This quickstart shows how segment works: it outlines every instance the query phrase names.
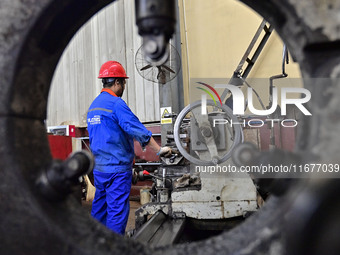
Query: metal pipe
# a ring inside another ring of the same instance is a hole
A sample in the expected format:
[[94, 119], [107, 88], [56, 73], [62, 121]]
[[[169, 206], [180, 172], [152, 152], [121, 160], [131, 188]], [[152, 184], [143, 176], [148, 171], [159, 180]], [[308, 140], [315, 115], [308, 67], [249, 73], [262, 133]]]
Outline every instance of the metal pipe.
[[143, 38], [143, 50], [149, 63], [153, 65], [158, 66], [166, 62], [169, 56], [168, 43], [175, 31], [176, 21], [176, 5], [174, 0], [135, 0], [136, 20], [136, 24], [138, 27], [138, 32]]

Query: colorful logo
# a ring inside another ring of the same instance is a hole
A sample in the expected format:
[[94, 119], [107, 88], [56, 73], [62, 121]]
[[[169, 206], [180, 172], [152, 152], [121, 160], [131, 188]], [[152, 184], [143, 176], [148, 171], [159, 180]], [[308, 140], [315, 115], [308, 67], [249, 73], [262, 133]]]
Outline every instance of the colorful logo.
[[[207, 87], [208, 88], [216, 95], [222, 107], [222, 102], [220, 97], [215, 89], [211, 86], [205, 83], [201, 82], [197, 82], [197, 83]], [[198, 87], [195, 88], [205, 91], [203, 92], [205, 92], [211, 97], [215, 104], [216, 107], [217, 105], [217, 103], [212, 93], [208, 90], [204, 88]]]

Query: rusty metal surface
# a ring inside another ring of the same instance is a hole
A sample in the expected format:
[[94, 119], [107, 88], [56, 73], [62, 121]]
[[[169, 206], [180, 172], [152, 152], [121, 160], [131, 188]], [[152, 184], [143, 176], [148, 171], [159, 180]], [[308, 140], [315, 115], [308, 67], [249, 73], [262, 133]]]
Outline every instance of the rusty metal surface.
[[[111, 1], [107, 0], [97, 1], [55, 0], [2, 0], [0, 4], [0, 131], [0, 179], [1, 215], [2, 223], [0, 227], [2, 254], [139, 254], [286, 254], [287, 246], [283, 229], [285, 223], [285, 215], [294, 205], [294, 196], [288, 199], [272, 198], [261, 211], [236, 228], [219, 236], [201, 242], [157, 249], [152, 249], [131, 240], [124, 240], [98, 224], [88, 216], [73, 197], [57, 203], [48, 201], [41, 197], [35, 185], [36, 179], [40, 172], [52, 163], [43, 122], [46, 116], [46, 104], [51, 79], [58, 60], [67, 43], [78, 28], [95, 13]], [[274, 27], [286, 43], [295, 59], [300, 63], [304, 77], [340, 77], [339, 17], [340, 7], [338, 1], [330, 0], [292, 0], [284, 2], [277, 0], [242, 0], [264, 16]], [[319, 82], [312, 83], [306, 79], [306, 86], [314, 96], [310, 103], [313, 118], [304, 117], [303, 133], [298, 136], [298, 148], [307, 159], [313, 153], [323, 161], [339, 163], [340, 150], [338, 134], [340, 133], [339, 82], [332, 84]], [[316, 183], [307, 183], [304, 188], [314, 187]], [[338, 254], [328, 245], [329, 254]], [[314, 199], [325, 199], [321, 195]], [[338, 205], [339, 200], [332, 201]], [[325, 233], [316, 232], [319, 236]]]

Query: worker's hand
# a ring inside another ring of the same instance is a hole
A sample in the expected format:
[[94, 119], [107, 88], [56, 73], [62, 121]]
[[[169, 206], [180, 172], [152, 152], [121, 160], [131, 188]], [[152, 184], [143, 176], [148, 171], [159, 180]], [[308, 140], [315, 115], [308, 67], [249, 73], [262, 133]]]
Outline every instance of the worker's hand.
[[166, 147], [161, 147], [158, 153], [156, 154], [159, 155], [161, 157], [170, 157], [172, 154], [172, 149], [170, 147], [164, 146]]

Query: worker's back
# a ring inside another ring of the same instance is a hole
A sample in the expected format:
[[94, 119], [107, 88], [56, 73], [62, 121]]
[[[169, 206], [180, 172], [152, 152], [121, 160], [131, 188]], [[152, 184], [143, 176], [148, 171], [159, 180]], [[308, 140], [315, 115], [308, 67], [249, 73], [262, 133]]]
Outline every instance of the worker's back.
[[146, 145], [150, 138], [151, 132], [144, 127], [122, 99], [118, 97], [108, 89], [103, 89], [101, 94], [94, 100], [89, 109], [87, 116], [88, 131], [89, 133], [91, 149], [95, 157], [96, 161], [95, 169], [104, 172], [119, 172], [131, 169], [134, 156], [134, 147], [133, 140], [134, 138], [141, 143], [142, 147]]
[[88, 132], [89, 132], [90, 144], [91, 149], [95, 157], [96, 164], [95, 169], [102, 172], [115, 172], [126, 171], [127, 169], [131, 169], [134, 156], [133, 142], [133, 138], [128, 135], [120, 126], [120, 119], [128, 117], [128, 115], [124, 116], [125, 112], [120, 110], [123, 106], [124, 102], [121, 98], [111, 95], [107, 92], [104, 91], [94, 100], [89, 109], [87, 116]]

